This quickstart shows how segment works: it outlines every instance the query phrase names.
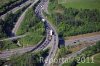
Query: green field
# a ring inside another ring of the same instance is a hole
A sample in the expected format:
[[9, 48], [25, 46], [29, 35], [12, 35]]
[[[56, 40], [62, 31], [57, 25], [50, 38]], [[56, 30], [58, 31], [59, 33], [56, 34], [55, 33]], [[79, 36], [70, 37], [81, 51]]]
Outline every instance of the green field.
[[19, 39], [20, 43], [25, 46], [30, 45], [34, 45], [38, 43], [40, 41], [42, 41], [40, 40], [44, 38], [43, 32], [44, 34], [44, 25], [41, 21], [37, 19], [34, 13], [34, 11], [31, 7], [26, 13], [25, 17], [20, 26], [17, 32], [17, 35], [29, 34], [23, 38]]
[[[64, 5], [66, 7], [71, 7], [78, 8], [89, 9], [93, 8], [92, 9], [98, 8], [96, 9], [100, 9], [100, 0], [66, 0], [66, 2], [61, 4]], [[61, 0], [63, 1], [65, 0]]]
[[99, 53], [95, 55], [94, 56], [94, 63], [81, 63], [76, 66], [100, 66], [100, 53]]

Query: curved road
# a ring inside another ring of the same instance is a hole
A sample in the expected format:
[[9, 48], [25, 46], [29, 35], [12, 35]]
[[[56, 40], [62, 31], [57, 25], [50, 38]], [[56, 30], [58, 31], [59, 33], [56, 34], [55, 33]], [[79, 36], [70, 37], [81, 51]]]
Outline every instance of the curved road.
[[47, 57], [45, 61], [44, 66], [50, 66], [49, 59], [54, 58], [55, 55], [58, 48], [58, 35], [55, 28], [53, 26], [44, 16], [42, 12], [45, 7], [46, 9], [47, 4], [49, 0], [42, 0], [36, 8], [35, 12], [38, 18], [42, 20], [43, 19], [45, 19], [45, 22], [49, 25], [50, 29], [52, 29], [54, 33], [53, 38], [54, 36], [54, 41], [52, 45], [51, 49], [48, 56]]
[[[8, 51], [4, 50], [2, 53], [1, 51], [0, 58], [7, 58], [13, 55], [17, 55], [15, 54], [22, 55], [22, 54], [30, 51], [43, 50], [46, 46], [47, 48], [48, 43], [49, 45], [51, 41], [48, 39], [49, 34], [49, 30], [47, 29], [52, 29], [54, 33], [55, 34], [51, 37], [55, 38], [51, 40], [53, 41], [53, 42], [51, 46], [52, 46], [50, 50], [49, 54], [46, 59], [45, 61], [46, 61], [44, 64], [44, 66], [50, 66], [49, 59], [54, 58], [57, 50], [58, 48], [58, 35], [55, 28], [53, 26], [47, 19], [47, 17], [46, 19], [42, 12], [43, 10], [44, 9], [48, 7], [46, 7], [49, 0], [41, 0], [41, 1], [36, 8], [35, 11], [36, 16], [40, 19], [40, 20], [45, 19], [45, 22], [47, 26], [46, 30], [47, 34], [45, 41], [41, 42], [43, 43], [38, 42], [40, 43], [36, 46], [34, 47], [30, 46], [32, 47], [26, 47], [15, 49], [10, 50], [12, 51]], [[71, 40], [68, 44], [66, 40], [66, 46], [70, 45], [70, 43], [77, 41], [75, 40]], [[90, 37], [88, 38], [94, 41], [99, 39], [100, 37], [99, 35], [99, 38], [95, 39], [91, 39], [93, 38], [96, 38], [95, 35], [94, 37]], [[17, 32], [15, 31], [19, 28], [16, 28], [18, 26], [15, 26], [15, 29], [14, 28], [13, 32]], [[20, 24], [21, 16], [19, 20], [19, 26]], [[80, 38], [82, 39], [80, 40], [84, 40], [87, 38], [82, 38], [84, 39]], [[91, 40], [86, 40], [89, 41]], [[22, 17], [23, 19], [23, 16]]]
[[[4, 59], [2, 58], [8, 58], [17, 54], [18, 55], [22, 55], [24, 53], [32, 51], [41, 50], [42, 50], [51, 42], [48, 38], [49, 34], [49, 30], [47, 29], [51, 29], [51, 27], [47, 22], [46, 24], [48, 28], [46, 28], [47, 35], [45, 40], [41, 43], [40, 41], [35, 47], [33, 46], [29, 47], [31, 46], [27, 47], [19, 48], [8, 50], [10, 51], [6, 50], [2, 51], [0, 54], [0, 58]], [[34, 4], [34, 3], [30, 6], [31, 8]], [[37, 2], [39, 0], [35, 1]]]
[[16, 36], [16, 33], [20, 25], [23, 20], [25, 15], [29, 8], [31, 8], [34, 4], [38, 2], [40, 0], [36, 0], [25, 10], [19, 18], [14, 27], [12, 31], [12, 34], [13, 32]]
[[[0, 18], [4, 19], [5, 17], [9, 12], [15, 13], [16, 11], [18, 11], [19, 9], [21, 9], [27, 5], [31, 4], [29, 7], [22, 13], [22, 15], [20, 16], [13, 29], [12, 29], [12, 33], [16, 35], [16, 33], [21, 23], [23, 21], [25, 14], [28, 11], [29, 8], [31, 8], [38, 0], [28, 0], [28, 1], [26, 1], [25, 3], [22, 3], [21, 5], [14, 8], [7, 12], [8, 12], [0, 16]], [[0, 40], [0, 41], [6, 41], [6, 40], [14, 40], [18, 38], [21, 38], [24, 37], [25, 35], [21, 35], [21, 36], [14, 36], [14, 37], [6, 38], [6, 39], [2, 39], [2, 40]], [[32, 3], [32, 4], [31, 3]]]
[[[48, 0], [42, 0], [36, 8], [35, 12], [36, 12], [38, 18], [41, 19], [45, 19], [45, 22], [48, 23], [48, 24], [51, 30], [52, 29], [54, 32], [54, 37], [53, 35], [54, 39], [54, 43], [53, 43], [50, 51], [48, 56], [47, 57], [45, 61], [44, 66], [50, 66], [49, 60], [52, 59], [54, 59], [54, 57], [56, 53], [58, 46], [58, 35], [55, 29], [51, 23], [45, 18], [42, 12], [44, 8], [45, 10], [45, 7], [47, 10], [47, 7], [46, 7], [48, 2]], [[66, 45], [65, 43], [66, 46], [71, 45], [75, 45], [75, 42], [80, 41], [81, 42], [86, 41], [90, 41], [88, 42], [92, 41], [96, 42], [94, 41], [99, 41], [100, 39], [100, 35], [95, 36], [89, 37], [81, 38], [69, 41], [66, 41]], [[75, 53], [70, 55], [69, 57], [75, 57], [76, 55], [81, 53], [86, 47], [84, 48], [79, 51]]]

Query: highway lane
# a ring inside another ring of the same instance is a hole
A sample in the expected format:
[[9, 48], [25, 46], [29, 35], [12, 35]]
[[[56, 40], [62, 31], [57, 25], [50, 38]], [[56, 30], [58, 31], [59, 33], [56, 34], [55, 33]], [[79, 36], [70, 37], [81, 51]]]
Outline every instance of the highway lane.
[[45, 19], [45, 22], [47, 22], [50, 28], [51, 29], [52, 29], [54, 33], [53, 38], [54, 36], [54, 43], [53, 43], [50, 51], [48, 56], [47, 57], [45, 61], [46, 61], [44, 64], [44, 66], [50, 66], [49, 60], [48, 59], [54, 58], [55, 55], [58, 48], [58, 35], [55, 28], [53, 26], [44, 16], [42, 12], [44, 8], [45, 9], [44, 5], [45, 6], [47, 6], [48, 0], [42, 0], [36, 8], [35, 12], [38, 18], [43, 19]]
[[49, 33], [48, 28], [49, 28], [48, 26], [46, 30], [47, 34], [46, 39], [44, 41], [40, 41], [36, 46], [31, 46], [20, 48], [13, 49], [7, 50], [2, 51], [0, 54], [0, 58], [2, 58], [3, 59], [8, 58], [15, 55], [21, 55], [27, 52], [40, 51], [44, 49], [44, 48], [52, 41], [48, 39]]
[[65, 40], [65, 46], [68, 46], [69, 44], [69, 46], [78, 44], [78, 43], [86, 41], [87, 42], [89, 42], [94, 41], [92, 42], [100, 41], [100, 35], [96, 35], [94, 36], [87, 37], [81, 38], [79, 38], [71, 40]]
[[[58, 47], [57, 46], [58, 46], [58, 35], [55, 29], [52, 24], [50, 24], [50, 22], [46, 19], [42, 13], [43, 9], [41, 6], [45, 6], [46, 1], [45, 3], [42, 1], [42, 4], [40, 3], [41, 4], [37, 6], [35, 12], [37, 16], [39, 17], [39, 19], [41, 19], [44, 18], [46, 21], [48, 25], [48, 28], [52, 29], [54, 31], [54, 35], [53, 36], [54, 37], [54, 40], [53, 41], [55, 42], [52, 44], [52, 47], [51, 50], [50, 49], [49, 56], [47, 57], [47, 59], [54, 58], [55, 55]], [[11, 57], [12, 55], [16, 55], [17, 53], [18, 55], [22, 55], [22, 54], [32, 50], [32, 51], [35, 51], [35, 50], [43, 50], [51, 41], [49, 41], [46, 37], [46, 40], [42, 44], [40, 43], [37, 46], [34, 47], [31, 46], [31, 47], [24, 47], [24, 48], [20, 48], [20, 49], [14, 49], [10, 51], [4, 51], [4, 52], [2, 52], [2, 54], [0, 54], [0, 58], [8, 58], [8, 57]], [[49, 63], [45, 63], [44, 66], [50, 66], [50, 64]], [[47, 29], [47, 37], [49, 34], [48, 34], [48, 29]], [[75, 40], [74, 41], [72, 40], [72, 42], [75, 42]], [[42, 5], [42, 4], [44, 4]], [[70, 43], [69, 44], [70, 44]]]
[[[15, 54], [19, 55], [17, 54], [22, 55], [24, 53], [25, 53], [32, 50], [33, 51], [38, 51], [42, 50], [47, 46], [49, 42], [48, 41], [44, 41], [41, 45], [41, 42], [38, 43], [37, 46], [32, 47], [34, 46], [32, 46], [20, 48], [12, 49], [8, 51], [9, 50], [5, 50], [0, 53], [0, 58], [7, 58], [12, 56], [13, 55], [17, 55]], [[99, 40], [100, 36], [99, 35], [97, 39], [97, 36], [93, 36], [95, 37], [86, 37], [91, 39], [95, 38], [95, 39], [91, 41], [96, 41], [100, 40], [100, 38]], [[51, 55], [53, 52], [52, 51], [53, 51], [55, 51], [53, 49], [55, 49], [55, 47], [53, 47], [53, 48], [51, 52]], [[73, 42], [76, 40], [69, 40]], [[53, 46], [56, 44], [52, 45]], [[56, 40], [55, 38], [54, 40]], [[74, 43], [73, 45], [75, 45]], [[67, 44], [66, 46], [68, 46]], [[87, 41], [88, 41], [88, 40], [87, 39]], [[70, 46], [70, 43], [69, 44]], [[79, 52], [79, 51], [78, 50], [78, 52]], [[76, 53], [75, 52], [75, 54], [76, 54]], [[51, 59], [51, 56], [50, 57]]]
[[[41, 45], [41, 41], [37, 44], [37, 46], [34, 47], [33, 45], [32, 47], [18, 48], [17, 49], [12, 49], [8, 51], [8, 50], [5, 50], [0, 53], [0, 58], [7, 58], [13, 56], [14, 54], [16, 54], [16, 53], [20, 53], [22, 54], [26, 52], [30, 51], [34, 49], [34, 50], [37, 49]], [[12, 32], [11, 32], [16, 33], [18, 27], [18, 28], [21, 22], [23, 17], [24, 18], [25, 14], [28, 9], [28, 7], [27, 10], [25, 10], [25, 12], [21, 16], [18, 21], [17, 24], [15, 25], [15, 27]], [[19, 37], [21, 38], [21, 37], [24, 37], [25, 36], [11, 37], [11, 38], [8, 38], [3, 40], [8, 40], [8, 39], [11, 39], [12, 40], [12, 39], [19, 38]], [[35, 2], [34, 3], [32, 3], [32, 5], [31, 4], [29, 8], [31, 8], [32, 6], [34, 6], [35, 3], [38, 2], [39, 0], [35, 0]], [[1, 41], [3, 41], [2, 39]], [[20, 20], [21, 20], [21, 21]], [[19, 22], [20, 22], [20, 23]], [[19, 50], [20, 50], [20, 51]]]
[[[47, 5], [47, 1], [49, 0], [44, 0], [46, 1], [41, 1], [41, 4], [40, 2], [38, 6], [37, 6], [35, 11], [39, 18], [41, 19], [45, 19], [47, 23], [48, 23], [50, 27], [54, 32], [54, 44], [52, 44], [52, 47], [50, 51], [48, 56], [45, 61], [44, 66], [50, 66], [49, 60], [54, 58], [54, 57], [56, 53], [58, 42], [58, 37], [56, 36], [58, 36], [56, 31], [52, 24], [50, 24], [50, 23], [44, 16], [42, 12], [44, 8], [45, 10], [45, 5], [46, 7], [45, 2]], [[65, 46], [72, 45], [76, 45], [74, 44], [78, 41], [79, 42], [80, 41], [81, 42], [86, 41], [90, 42], [91, 41], [99, 41], [100, 39], [100, 35], [98, 36], [94, 36], [90, 37], [82, 38], [77, 39], [68, 41], [66, 39]], [[78, 55], [76, 54], [80, 54], [85, 48], [81, 49], [81, 50], [76, 52], [76, 53], [69, 55], [69, 57], [74, 57]]]
[[[70, 46], [79, 44], [81, 42], [95, 42], [100, 41], [100, 35], [97, 35], [93, 36], [87, 37], [75, 39], [73, 40], [74, 39], [70, 40], [66, 40], [65, 42], [65, 46]], [[68, 55], [66, 58], [72, 58], [77, 56], [77, 55], [82, 53], [82, 51], [83, 51], [89, 46], [85, 47], [80, 50]], [[62, 66], [63, 62], [62, 62], [58, 65], [61, 66]]]
[[[81, 38], [76, 39], [72, 40], [66, 40], [65, 42], [65, 46], [70, 46], [79, 44], [81, 42], [95, 42], [100, 41], [100, 35], [97, 35], [93, 36]], [[85, 47], [78, 51], [68, 55], [66, 58], [72, 58], [77, 56], [77, 55], [82, 53], [82, 51], [83, 51], [89, 46]], [[62, 66], [63, 62], [62, 62], [58, 65], [61, 66]]]
[[[41, 41], [35, 46], [33, 46], [29, 47], [31, 46], [27, 47], [20, 48], [12, 49], [8, 50], [10, 51], [6, 50], [2, 51], [0, 54], [0, 58], [5, 59], [3, 58], [7, 58], [13, 56], [17, 54], [18, 55], [22, 55], [22, 54], [27, 52], [34, 51], [38, 50], [39, 51], [44, 49], [51, 41], [48, 39], [49, 33], [48, 29], [50, 29], [50, 27], [47, 22], [47, 26], [46, 30], [47, 34], [46, 38], [43, 42]], [[32, 7], [34, 5], [29, 6]]]
[[[39, 18], [41, 19], [45, 19], [48, 24], [49, 22], [49, 24], [51, 28], [51, 30], [52, 28], [55, 34], [54, 35], [54, 44], [53, 44], [50, 52], [49, 53], [48, 57], [46, 59], [46, 63], [44, 63], [44, 66], [50, 66], [49, 61], [49, 59], [54, 58], [57, 48], [58, 40], [57, 33], [55, 29], [54, 28], [50, 23], [44, 16], [42, 13], [43, 9], [45, 9], [45, 5], [46, 7], [45, 2], [47, 5], [46, 1], [44, 2], [45, 1], [41, 1], [41, 4], [40, 2], [35, 11]], [[82, 42], [83, 41], [90, 41], [88, 42], [93, 41], [99, 41], [100, 40], [100, 36], [93, 36], [93, 37], [79, 38], [80, 39], [71, 40], [67, 41], [66, 39], [65, 46], [71, 45], [75, 45], [76, 41], [80, 42], [78, 41]], [[76, 56], [76, 55], [81, 53], [85, 48], [84, 48], [79, 51], [71, 55], [70, 57], [72, 57]]]

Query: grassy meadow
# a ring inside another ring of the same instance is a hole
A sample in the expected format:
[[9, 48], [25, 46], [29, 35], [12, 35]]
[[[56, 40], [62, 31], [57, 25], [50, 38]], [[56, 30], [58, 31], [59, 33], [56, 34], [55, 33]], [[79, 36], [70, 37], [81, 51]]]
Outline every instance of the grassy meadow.
[[66, 7], [69, 8], [70, 7], [77, 8], [81, 9], [79, 8], [88, 9], [100, 9], [100, 0], [58, 0], [58, 3], [61, 4]]
[[24, 46], [30, 45], [34, 45], [38, 43], [40, 40], [41, 42], [41, 38], [42, 40], [44, 36], [43, 37], [44, 29], [44, 25], [41, 21], [37, 19], [34, 13], [34, 11], [31, 7], [26, 13], [26, 14], [23, 21], [22, 22], [17, 32], [17, 35], [21, 35], [26, 34], [28, 35], [24, 37], [20, 39], [19, 38], [20, 43]]

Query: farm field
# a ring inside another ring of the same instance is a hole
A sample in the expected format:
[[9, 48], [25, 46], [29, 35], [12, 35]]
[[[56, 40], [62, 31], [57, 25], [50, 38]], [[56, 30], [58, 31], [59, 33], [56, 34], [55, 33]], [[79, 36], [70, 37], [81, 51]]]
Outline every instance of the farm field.
[[[68, 7], [78, 8], [81, 9], [79, 8], [88, 9], [100, 9], [100, 0], [63, 0], [61, 1], [65, 3], [62, 3], [63, 6]], [[67, 2], [64, 2], [65, 1]], [[60, 2], [59, 1], [59, 3], [60, 3]]]

